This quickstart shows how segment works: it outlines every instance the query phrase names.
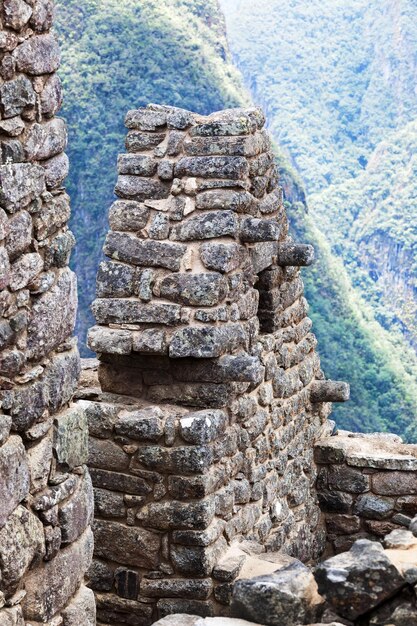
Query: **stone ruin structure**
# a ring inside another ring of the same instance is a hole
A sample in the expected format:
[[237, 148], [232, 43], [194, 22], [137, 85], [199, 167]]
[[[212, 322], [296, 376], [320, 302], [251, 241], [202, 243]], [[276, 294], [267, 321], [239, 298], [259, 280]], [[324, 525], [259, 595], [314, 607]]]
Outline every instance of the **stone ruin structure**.
[[103, 251], [109, 260], [101, 262], [97, 280], [97, 297], [92, 308], [98, 324], [89, 331], [89, 347], [98, 354], [102, 402], [83, 403], [89, 420], [91, 434], [89, 464], [96, 495], [94, 587], [97, 593], [99, 619], [106, 623], [133, 623], [129, 615], [134, 612], [138, 624], [148, 624], [158, 616], [184, 609], [208, 615], [222, 613], [229, 600], [223, 574], [215, 568], [234, 540], [247, 538], [273, 551], [282, 550], [303, 560], [317, 558], [324, 548], [325, 534], [315, 489], [317, 470], [313, 457], [313, 445], [328, 432], [329, 402], [348, 399], [348, 385], [326, 381], [320, 368], [299, 269], [313, 261], [313, 249], [291, 241], [269, 137], [263, 128], [265, 119], [259, 109], [230, 110], [203, 117], [173, 108], [152, 105], [127, 114], [127, 152], [118, 158], [117, 199], [110, 209], [110, 227]]
[[[392, 436], [335, 434], [330, 402], [348, 400], [348, 385], [326, 380], [321, 370], [299, 270], [313, 261], [312, 247], [291, 240], [269, 139], [260, 109], [234, 109], [203, 117], [180, 109], [154, 105], [127, 113], [127, 153], [119, 156], [118, 198], [109, 211], [110, 226], [97, 279], [97, 298], [92, 307], [98, 324], [89, 333], [89, 347], [98, 354], [99, 364], [87, 362], [77, 391], [80, 363], [73, 332], [76, 310], [76, 279], [67, 266], [74, 239], [67, 225], [71, 208], [63, 186], [68, 170], [65, 123], [55, 116], [63, 100], [58, 76], [59, 52], [52, 29], [53, 0], [1, 0], [0, 5], [0, 404], [0, 626], [96, 626], [96, 603], [101, 626], [147, 626], [166, 615], [179, 612], [203, 617], [167, 617], [166, 626], [219, 626], [208, 615], [234, 615], [264, 624], [296, 626], [316, 621], [353, 626], [413, 626], [416, 613], [417, 543], [417, 520], [417, 449]], [[316, 568], [316, 581], [304, 563], [315, 563], [322, 554], [330, 558]], [[384, 585], [369, 587], [367, 581], [383, 576]], [[93, 484], [95, 509], [93, 557]]]
[[72, 336], [77, 305], [75, 276], [67, 266], [74, 239], [67, 226], [70, 213], [69, 198], [62, 185], [68, 171], [68, 159], [65, 153], [67, 135], [64, 120], [55, 117], [62, 100], [61, 85], [56, 73], [60, 58], [56, 37], [50, 32], [53, 6], [49, 0], [3, 0], [0, 4], [0, 152], [1, 156], [0, 175], [0, 402], [0, 626], [94, 624], [95, 612], [93, 593], [82, 584], [91, 560], [93, 540], [90, 522], [93, 511], [92, 486], [85, 464], [88, 454], [87, 421], [81, 407], [71, 402], [78, 380], [80, 364], [76, 341]]

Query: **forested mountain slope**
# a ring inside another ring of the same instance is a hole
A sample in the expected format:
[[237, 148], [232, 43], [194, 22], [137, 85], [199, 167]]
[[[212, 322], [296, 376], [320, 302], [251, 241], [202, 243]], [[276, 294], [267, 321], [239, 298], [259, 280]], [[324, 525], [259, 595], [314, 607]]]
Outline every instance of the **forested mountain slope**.
[[96, 273], [107, 225], [107, 213], [112, 200], [116, 174], [117, 153], [124, 151], [124, 117], [127, 110], [153, 102], [181, 106], [204, 114], [246, 102], [238, 73], [230, 62], [223, 17], [215, 0], [84, 0], [57, 0], [57, 28], [63, 55], [60, 74], [64, 83], [65, 101], [62, 113], [69, 125], [69, 154], [71, 166], [69, 188], [72, 200], [72, 227], [78, 241], [71, 261], [78, 275], [80, 300], [78, 330], [83, 350], [86, 329], [93, 323], [89, 307], [94, 297]]
[[407, 422], [416, 424], [416, 320], [417, 191], [415, 153], [417, 106], [417, 2], [408, 0], [278, 0], [220, 0], [225, 12], [232, 51], [256, 102], [266, 109], [271, 130], [299, 174], [306, 189], [309, 215], [296, 217], [297, 234], [317, 241], [319, 262], [308, 280], [308, 291], [326, 373], [351, 380], [353, 388], [353, 402], [336, 410], [341, 425], [368, 430], [376, 426], [403, 432]]

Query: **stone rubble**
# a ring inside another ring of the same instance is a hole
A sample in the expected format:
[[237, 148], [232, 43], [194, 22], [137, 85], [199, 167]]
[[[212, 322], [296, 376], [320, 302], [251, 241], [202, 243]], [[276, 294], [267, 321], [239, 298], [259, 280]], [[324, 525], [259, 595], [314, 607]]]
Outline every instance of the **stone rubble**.
[[55, 117], [62, 100], [60, 80], [55, 73], [59, 64], [59, 49], [55, 35], [51, 33], [53, 4], [50, 0], [4, 0], [0, 5], [0, 337], [0, 623], [4, 626], [59, 626], [93, 626], [95, 622], [95, 605], [93, 593], [83, 585], [84, 575], [90, 565], [93, 549], [93, 539], [90, 527], [93, 510], [92, 484], [85, 464], [88, 456], [87, 423], [80, 407], [70, 403], [78, 382], [80, 364], [76, 341], [72, 338], [77, 304], [75, 276], [67, 266], [74, 239], [67, 226], [70, 213], [69, 197], [62, 186], [68, 171], [68, 160], [64, 152], [68, 138], [64, 121]]

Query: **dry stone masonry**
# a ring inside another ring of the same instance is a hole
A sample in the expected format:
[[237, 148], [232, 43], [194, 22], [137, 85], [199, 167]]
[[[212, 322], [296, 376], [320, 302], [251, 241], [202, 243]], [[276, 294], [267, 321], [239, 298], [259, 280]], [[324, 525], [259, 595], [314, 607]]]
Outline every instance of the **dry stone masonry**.
[[[313, 262], [312, 246], [292, 242], [263, 115], [259, 109], [233, 109], [204, 117], [176, 108], [153, 105], [127, 113], [127, 150], [118, 160], [117, 199], [109, 210], [110, 227], [97, 277], [97, 298], [92, 306], [98, 324], [89, 331], [89, 347], [99, 355], [98, 384], [95, 359], [86, 363], [81, 387], [77, 390], [81, 363], [73, 333], [76, 310], [76, 280], [67, 263], [75, 240], [67, 225], [71, 206], [63, 185], [68, 172], [66, 124], [55, 116], [62, 103], [58, 44], [52, 32], [53, 0], [0, 0], [0, 626], [96, 626], [96, 603], [100, 626], [148, 626], [161, 618], [160, 626], [321, 626], [417, 626], [417, 446], [406, 446], [394, 435], [357, 435], [336, 431], [328, 419], [332, 403], [349, 399], [348, 384], [324, 380], [299, 270]], [[93, 484], [95, 509], [93, 561]], [[328, 560], [316, 564], [323, 551]]]
[[417, 445], [404, 445], [398, 436], [380, 433], [372, 435], [355, 434], [341, 431], [338, 435], [319, 442], [315, 448], [315, 458], [319, 468], [317, 486], [320, 505], [326, 517], [328, 553], [341, 552], [349, 548], [355, 541], [363, 538], [381, 541], [390, 532], [409, 527], [412, 519], [417, 513]]
[[110, 227], [97, 279], [97, 298], [92, 307], [98, 324], [89, 331], [89, 347], [99, 355], [102, 396], [81, 403], [88, 416], [91, 437], [89, 462], [96, 496], [95, 561], [91, 573], [100, 623], [144, 625], [175, 611], [192, 612], [205, 616], [227, 613], [233, 579], [239, 574], [239, 563], [223, 562], [229, 546], [247, 539], [270, 551], [282, 550], [303, 560], [318, 557], [326, 541], [315, 489], [317, 470], [313, 457], [313, 444], [328, 432], [329, 402], [347, 400], [349, 392], [347, 384], [327, 381], [321, 372], [299, 270], [313, 261], [313, 248], [291, 241], [269, 138], [260, 109], [229, 110], [202, 117], [177, 108], [152, 105], [127, 113], [127, 152], [118, 158], [117, 199], [109, 210]]
[[54, 6], [51, 0], [2, 0], [0, 7], [0, 363], [0, 626], [59, 626], [92, 626], [95, 622], [94, 598], [91, 591], [82, 585], [84, 574], [89, 566], [93, 548], [92, 532], [89, 526], [92, 514], [92, 485], [85, 465], [88, 453], [87, 422], [81, 407], [70, 402], [79, 376], [79, 357], [75, 339], [71, 337], [76, 313], [76, 278], [67, 266], [74, 239], [67, 226], [70, 210], [69, 199], [62, 185], [68, 171], [68, 159], [64, 153], [67, 137], [64, 121], [54, 117], [61, 105], [61, 86], [57, 74], [60, 57], [56, 38], [51, 32]]

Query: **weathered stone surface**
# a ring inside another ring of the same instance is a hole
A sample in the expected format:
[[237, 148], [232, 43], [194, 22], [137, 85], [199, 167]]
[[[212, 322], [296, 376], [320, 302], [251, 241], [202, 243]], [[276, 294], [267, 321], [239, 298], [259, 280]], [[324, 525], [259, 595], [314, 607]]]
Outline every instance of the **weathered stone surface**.
[[7, 415], [0, 415], [0, 446], [2, 446], [4, 442], [8, 439], [12, 425], [12, 420], [11, 416]]
[[239, 179], [245, 177], [248, 173], [248, 161], [243, 157], [222, 157], [212, 156], [210, 157], [184, 157], [179, 160], [175, 167], [175, 176], [179, 177], [190, 176], [195, 176], [209, 178]]
[[355, 504], [354, 511], [362, 517], [373, 519], [383, 519], [389, 516], [394, 511], [394, 502], [390, 499], [376, 496], [372, 494], [359, 496]]
[[96, 622], [96, 605], [93, 591], [82, 585], [79, 591], [62, 612], [63, 626], [95, 626]]
[[[57, 75], [54, 74], [48, 78], [41, 93], [40, 99], [42, 114], [46, 117], [50, 117], [56, 114], [61, 107], [63, 99], [62, 86], [60, 79]], [[45, 3], [49, 2], [49, 0], [41, 0]], [[38, 6], [42, 2], [37, 2]]]
[[236, 243], [205, 243], [200, 246], [200, 256], [203, 263], [207, 268], [224, 273], [230, 272], [239, 267], [243, 257], [243, 249]]
[[12, 608], [6, 609], [0, 609], [0, 620], [3, 626], [25, 626], [25, 623], [22, 611], [20, 605]]
[[246, 218], [242, 223], [240, 229], [240, 237], [243, 242], [251, 243], [269, 241], [277, 241], [280, 235], [280, 227], [277, 221], [272, 219], [266, 219]]
[[416, 474], [412, 472], [387, 471], [376, 474], [372, 477], [372, 481], [373, 491], [377, 494], [390, 496], [405, 495], [405, 494], [410, 495], [417, 494], [417, 485]]
[[386, 555], [381, 545], [367, 540], [363, 539], [355, 542], [350, 551], [331, 558], [317, 566], [315, 574], [318, 585], [319, 591], [339, 615], [353, 620], [369, 611], [390, 597], [405, 584], [405, 580]]
[[165, 137], [165, 133], [153, 133], [130, 130], [127, 135], [125, 144], [126, 148], [129, 152], [139, 152], [150, 149], [154, 148], [164, 141]]
[[68, 499], [63, 504], [59, 509], [58, 517], [61, 531], [63, 544], [71, 543], [77, 540], [78, 538], [92, 522], [94, 507], [94, 497], [92, 483], [88, 472], [85, 472], [75, 493]]
[[221, 555], [225, 552], [227, 545], [224, 538], [220, 537], [215, 543], [208, 547], [179, 545], [175, 544], [171, 545], [171, 555], [172, 561], [177, 572], [186, 576], [195, 576], [199, 577], [210, 576], [215, 565], [220, 559]]
[[71, 400], [77, 386], [80, 372], [80, 360], [77, 348], [55, 355], [51, 358], [51, 362], [45, 370], [45, 382], [47, 390], [49, 407], [55, 412], [61, 408]]
[[80, 401], [79, 404], [85, 412], [87, 418], [89, 431], [91, 435], [101, 438], [110, 438], [113, 431], [113, 427], [116, 422], [119, 410], [117, 406], [110, 404], [86, 401]]
[[33, 358], [39, 358], [54, 349], [72, 333], [74, 327], [77, 303], [76, 282], [75, 275], [67, 269], [62, 271], [55, 285], [38, 299], [33, 305], [28, 326], [28, 353]]
[[55, 36], [48, 34], [42, 34], [28, 39], [18, 46], [13, 55], [15, 57], [17, 70], [32, 75], [37, 75], [50, 74], [58, 69], [60, 62], [60, 54], [58, 44]]
[[33, 513], [22, 506], [18, 506], [8, 519], [6, 524], [0, 531], [0, 569], [1, 575], [0, 590], [9, 598], [17, 589], [21, 579], [30, 566], [41, 561], [45, 553], [45, 545], [43, 528], [42, 524]]
[[370, 489], [370, 478], [368, 475], [364, 475], [361, 471], [353, 468], [342, 466], [332, 466], [329, 468], [328, 479], [329, 488], [352, 493], [362, 493]]
[[46, 31], [50, 29], [52, 25], [54, 14], [54, 5], [53, 0], [34, 0], [33, 5], [33, 11], [32, 16], [30, 22], [31, 27], [37, 32], [42, 32]]
[[152, 491], [152, 487], [142, 478], [118, 472], [115, 472], [92, 468], [90, 472], [94, 487], [99, 487], [105, 489], [123, 492], [134, 495], [143, 496], [147, 495]]
[[133, 350], [139, 353], [153, 355], [165, 355], [168, 351], [168, 343], [166, 333], [160, 330], [148, 329], [139, 333], [135, 333], [133, 339]]
[[98, 323], [103, 324], [115, 323], [120, 324], [143, 323], [149, 323], [169, 325], [175, 325], [179, 323], [181, 318], [181, 310], [180, 306], [173, 304], [158, 303], [144, 304], [139, 300], [114, 299], [96, 299], [91, 308]]
[[291, 626], [298, 623], [307, 623], [315, 618], [322, 602], [317, 590], [317, 586], [309, 569], [299, 562], [295, 562], [267, 576], [261, 576], [248, 580], [242, 579], [236, 582], [233, 593], [232, 609], [234, 616], [246, 619], [256, 619], [272, 626], [278, 623], [284, 626]]
[[12, 80], [4, 83], [0, 88], [0, 99], [3, 110], [4, 118], [10, 118], [19, 115], [23, 112], [26, 107], [34, 107], [36, 100], [36, 95], [31, 82], [24, 76], [20, 76]]
[[141, 203], [133, 201], [116, 200], [111, 207], [109, 213], [109, 222], [112, 229], [118, 231], [128, 231], [137, 232], [146, 226], [150, 213], [149, 209]]
[[45, 436], [27, 450], [27, 456], [31, 480], [31, 493], [34, 494], [47, 487], [48, 478], [51, 470], [51, 465], [53, 456], [52, 451], [52, 433], [51, 429]]
[[97, 607], [97, 615], [100, 622], [113, 622], [119, 624], [127, 624], [130, 626], [144, 626], [150, 623], [153, 609], [150, 605], [140, 601], [121, 598], [113, 594], [105, 594], [101, 593], [96, 595]]
[[289, 242], [285, 243], [279, 244], [278, 248], [277, 263], [281, 266], [308, 266], [312, 264], [314, 260], [314, 248], [310, 245]]
[[95, 551], [96, 555], [115, 561], [122, 564], [141, 567], [157, 568], [159, 564], [160, 536], [156, 533], [143, 529], [131, 527], [112, 521], [96, 520], [94, 523], [94, 533], [96, 541], [96, 547]]
[[109, 261], [100, 263], [97, 275], [96, 289], [97, 297], [128, 297], [133, 295], [136, 279], [136, 269], [124, 264]]
[[3, 7], [4, 22], [5, 26], [9, 27], [19, 32], [29, 21], [32, 14], [32, 10], [28, 4], [22, 0], [4, 0]]
[[89, 444], [89, 451], [88, 466], [114, 471], [120, 471], [127, 470], [130, 460], [129, 456], [122, 448], [112, 441], [99, 439], [90, 437]]
[[0, 203], [3, 208], [10, 212], [14, 212], [19, 209], [26, 207], [28, 204], [45, 191], [45, 173], [42, 167], [28, 163], [19, 163], [0, 166]]
[[32, 221], [31, 217], [27, 211], [20, 211], [9, 220], [9, 233], [6, 239], [6, 249], [11, 260], [13, 260], [28, 249], [32, 241]]
[[47, 622], [59, 611], [63, 609], [78, 589], [80, 579], [91, 563], [93, 550], [93, 534], [88, 528], [78, 540], [59, 552], [53, 560], [43, 563], [42, 567], [36, 569], [30, 572], [25, 581], [26, 595], [23, 599], [22, 604], [26, 619], [43, 622]]
[[209, 116], [203, 121], [191, 129], [191, 135], [201, 137], [214, 137], [235, 136], [251, 134], [257, 128], [261, 128], [264, 122], [263, 115], [259, 109], [247, 110], [249, 109], [231, 109], [229, 110], [214, 113]]
[[25, 125], [22, 119], [18, 116], [9, 119], [5, 119], [0, 121], [0, 130], [9, 136], [13, 137], [17, 137], [22, 134], [25, 128]]
[[182, 304], [194, 306], [214, 306], [223, 300], [227, 293], [227, 284], [224, 278], [220, 274], [214, 273], [190, 274], [183, 274], [179, 273], [165, 277], [159, 285], [160, 295], [165, 298]]
[[104, 327], [97, 326], [89, 329], [88, 333], [87, 342], [88, 347], [93, 351], [97, 353], [116, 354], [130, 354], [132, 350], [133, 344], [132, 333], [128, 331], [104, 328]]
[[318, 381], [314, 382], [311, 388], [311, 402], [345, 402], [349, 400], [350, 394], [350, 389], [348, 384], [343, 382], [326, 380], [324, 381]]
[[115, 193], [121, 198], [130, 199], [138, 201], [143, 201], [149, 198], [162, 199], [168, 197], [170, 188], [167, 184], [160, 181], [148, 178], [142, 178], [138, 176], [120, 174], [118, 178], [115, 190]]
[[119, 174], [123, 174], [139, 176], [152, 177], [156, 172], [158, 164], [154, 158], [148, 156], [132, 154], [119, 154], [117, 166]]
[[41, 163], [45, 170], [45, 182], [48, 190], [53, 190], [58, 188], [63, 184], [69, 173], [69, 159], [66, 153], [61, 153]]
[[5, 247], [1, 246], [0, 249], [0, 288], [5, 289], [8, 285], [10, 281], [10, 263], [9, 256]]
[[125, 119], [125, 125], [130, 129], [135, 129], [145, 131], [152, 131], [157, 130], [158, 127], [166, 126], [167, 122], [167, 115], [164, 110], [154, 111], [147, 108], [140, 108], [142, 109], [133, 110], [128, 112]]
[[219, 356], [236, 348], [244, 345], [246, 339], [242, 327], [236, 324], [225, 324], [218, 327], [209, 326], [192, 328], [192, 327], [185, 328], [177, 331], [173, 335], [169, 349], [170, 357], [175, 358], [187, 357], [204, 358], [214, 358]]
[[5, 444], [0, 449], [0, 529], [4, 526], [10, 514], [17, 506], [29, 493], [30, 480], [30, 476], [25, 449], [19, 436], [11, 436]]
[[24, 288], [43, 270], [43, 258], [37, 253], [29, 253], [18, 258], [11, 268], [10, 283], [10, 288], [13, 292]]
[[136, 460], [147, 468], [153, 470], [165, 473], [192, 474], [202, 474], [208, 469], [213, 462], [212, 450], [207, 446], [175, 447], [171, 450], [156, 446], [147, 446], [139, 448], [136, 454]]
[[88, 456], [88, 427], [86, 415], [79, 405], [74, 405], [69, 408], [61, 412], [55, 419], [54, 448], [58, 463], [69, 469], [80, 466], [87, 462]]
[[192, 358], [185, 358], [175, 363], [175, 367], [173, 373], [175, 379], [180, 381], [225, 383], [228, 382], [246, 382], [259, 383], [262, 381], [265, 371], [260, 361], [257, 357], [251, 357], [245, 354], [234, 356], [225, 355], [217, 359], [205, 359], [197, 362]]
[[130, 235], [119, 233], [109, 233], [106, 239], [104, 248], [104, 252], [107, 256], [120, 261], [124, 261], [134, 265], [156, 267], [161, 267], [175, 271], [179, 271], [181, 260], [185, 253], [186, 249], [184, 245], [174, 243], [151, 241], [142, 241]]
[[182, 438], [189, 443], [196, 444], [204, 444], [214, 440], [220, 436], [225, 430], [228, 423], [228, 418], [225, 412], [220, 410], [206, 410], [188, 414], [179, 420], [179, 426], [180, 433]]
[[[223, 617], [205, 618], [197, 616], [193, 616], [188, 614], [174, 614], [163, 618], [155, 623], [155, 626], [260, 626], [260, 624], [239, 619]], [[339, 626], [336, 623], [329, 626]], [[312, 625], [315, 626], [321, 626], [319, 625]]]
[[175, 502], [175, 501], [164, 503], [151, 503], [141, 509], [136, 518], [146, 527], [161, 530], [180, 529], [203, 530], [209, 526], [214, 519], [215, 511], [215, 502], [213, 497], [193, 503]]
[[239, 213], [243, 213], [249, 210], [254, 200], [251, 194], [245, 191], [239, 192], [226, 189], [215, 189], [199, 193], [196, 197], [196, 208], [201, 210], [220, 209], [226, 209], [238, 212]]
[[43, 205], [41, 210], [34, 219], [34, 226], [36, 238], [41, 241], [52, 235], [65, 225], [69, 219], [70, 215], [70, 201], [69, 196], [65, 193], [60, 193], [50, 197]]
[[63, 119], [57, 118], [42, 124], [34, 124], [29, 131], [25, 144], [25, 151], [28, 159], [32, 161], [41, 161], [49, 159], [65, 150], [67, 142], [67, 133], [65, 123]]
[[214, 211], [197, 217], [191, 218], [174, 227], [171, 234], [171, 239], [182, 241], [187, 241], [207, 239], [226, 236], [236, 236], [237, 232], [237, 222], [234, 214], [227, 211]]
[[159, 440], [164, 433], [163, 414], [162, 410], [157, 407], [133, 411], [122, 411], [119, 415], [115, 428], [116, 433], [135, 440], [144, 441], [151, 441], [155, 442]]

